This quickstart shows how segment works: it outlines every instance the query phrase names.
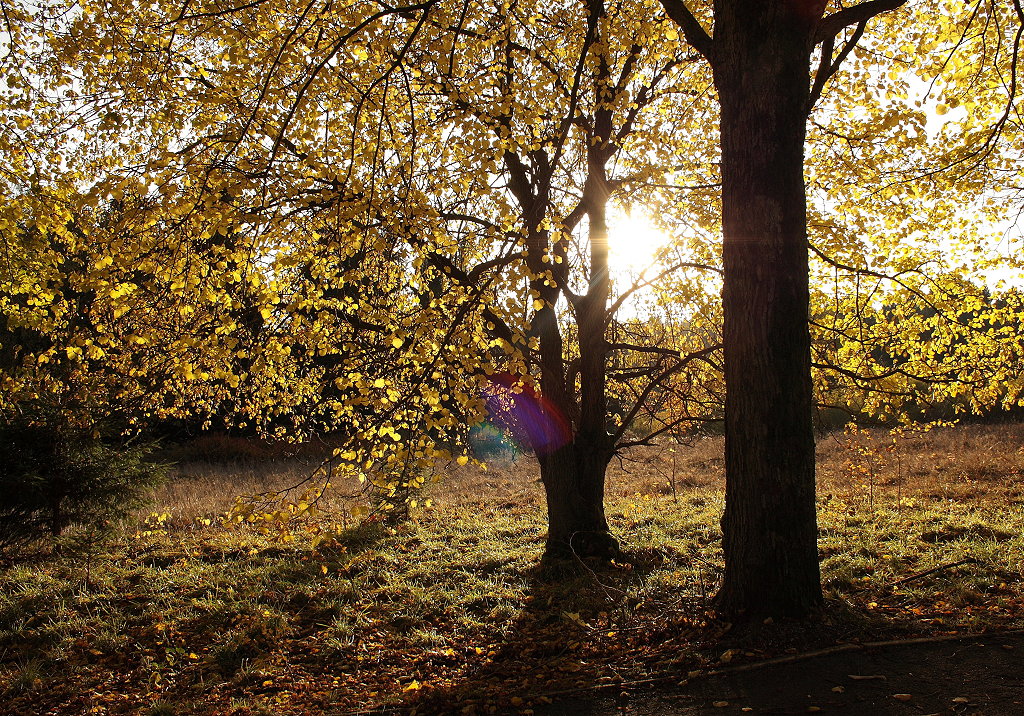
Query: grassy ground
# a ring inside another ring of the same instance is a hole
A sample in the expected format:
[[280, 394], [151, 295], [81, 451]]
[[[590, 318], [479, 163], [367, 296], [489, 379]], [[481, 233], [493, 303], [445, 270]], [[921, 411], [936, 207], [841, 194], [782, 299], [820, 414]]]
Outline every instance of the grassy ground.
[[160, 522], [85, 553], [40, 556], [0, 571], [0, 711], [15, 713], [347, 713], [398, 703], [425, 711], [523, 710], [579, 687], [653, 678], [675, 681], [717, 664], [849, 640], [1024, 627], [1024, 426], [946, 428], [898, 436], [882, 431], [827, 436], [819, 442], [820, 548], [829, 608], [811, 629], [782, 624], [739, 638], [708, 612], [721, 570], [718, 519], [723, 505], [721, 439], [645, 449], [613, 463], [608, 500], [608, 517], [630, 560], [562, 583], [550, 583], [536, 569], [544, 538], [543, 498], [530, 460], [495, 462], [485, 471], [466, 465], [427, 490], [432, 505], [397, 526], [371, 521], [311, 550], [306, 543], [281, 544], [244, 530], [225, 530], [215, 519], [237, 493], [287, 485], [310, 472], [310, 462], [181, 464], [178, 478], [159, 495]]

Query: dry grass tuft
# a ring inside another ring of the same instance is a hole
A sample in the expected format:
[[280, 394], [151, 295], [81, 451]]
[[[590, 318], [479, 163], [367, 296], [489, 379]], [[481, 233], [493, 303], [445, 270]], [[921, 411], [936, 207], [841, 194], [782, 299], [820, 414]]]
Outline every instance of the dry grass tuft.
[[168, 511], [181, 523], [193, 522], [197, 519], [216, 517], [226, 512], [238, 496], [265, 493], [289, 488], [300, 483], [314, 473], [320, 462], [303, 459], [293, 458], [270, 461], [234, 462], [184, 462], [173, 465], [169, 480], [154, 494], [154, 503], [159, 511]]

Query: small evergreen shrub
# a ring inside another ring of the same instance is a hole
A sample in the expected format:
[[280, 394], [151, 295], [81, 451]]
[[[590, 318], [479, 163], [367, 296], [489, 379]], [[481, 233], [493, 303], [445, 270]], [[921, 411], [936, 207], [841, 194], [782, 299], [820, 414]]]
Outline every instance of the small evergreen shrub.
[[52, 421], [21, 419], [0, 425], [0, 551], [9, 551], [47, 537], [60, 537], [72, 526], [92, 532], [109, 529], [146, 503], [150, 491], [162, 481], [166, 473], [166, 466], [150, 462], [147, 458], [153, 447], [149, 444], [119, 444], [105, 442], [95, 431], [56, 424]]

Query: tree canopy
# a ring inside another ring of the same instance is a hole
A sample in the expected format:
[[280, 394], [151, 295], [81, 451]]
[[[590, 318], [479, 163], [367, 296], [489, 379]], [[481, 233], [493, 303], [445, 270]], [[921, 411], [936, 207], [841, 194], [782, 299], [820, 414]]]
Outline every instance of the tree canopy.
[[[334, 459], [350, 472], [363, 472], [389, 496], [420, 484], [437, 461], [467, 458], [467, 427], [486, 416], [530, 409], [547, 430], [521, 433], [540, 462], [552, 521], [548, 553], [606, 554], [615, 547], [601, 508], [605, 467], [617, 450], [723, 418], [722, 285], [729, 294], [730, 259], [722, 254], [722, 212], [745, 222], [757, 198], [722, 185], [730, 144], [719, 118], [747, 77], [730, 32], [752, 32], [729, 2], [425, 2], [396, 6], [373, 2], [34, 2], [4, 0], [4, 87], [0, 87], [3, 272], [0, 287], [0, 411], [10, 415], [41, 401], [86, 421], [111, 414], [139, 424], [181, 415], [230, 422], [295, 437], [332, 431], [345, 437]], [[1020, 3], [871, 2], [786, 5], [809, 12], [800, 63], [779, 87], [801, 85], [790, 124], [797, 123], [794, 182], [807, 182], [795, 251], [805, 253], [791, 315], [809, 315], [806, 398], [858, 413], [888, 418], [911, 415], [913, 404], [951, 402], [977, 411], [1020, 404], [1019, 294], [998, 282], [1020, 280], [1019, 232], [1007, 229], [1019, 205], [1018, 61], [1023, 24]], [[608, 260], [618, 220], [629, 209], [653, 214], [666, 233], [666, 247], [649, 270], [629, 276]], [[751, 253], [750, 280], [761, 282], [769, 265]]]

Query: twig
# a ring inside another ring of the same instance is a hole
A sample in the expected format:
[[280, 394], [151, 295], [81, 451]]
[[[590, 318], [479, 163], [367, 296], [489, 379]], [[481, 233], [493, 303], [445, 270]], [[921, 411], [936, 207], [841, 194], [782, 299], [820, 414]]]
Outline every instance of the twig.
[[[932, 568], [909, 576], [894, 582], [883, 585], [885, 587], [896, 587], [938, 572], [967, 564], [980, 564], [981, 561], [971, 556], [956, 562], [940, 565]], [[872, 587], [865, 587], [853, 591], [854, 594], [867, 591]]]
[[625, 689], [683, 680], [690, 681], [734, 673], [751, 671], [778, 665], [793, 663], [822, 657], [837, 653], [913, 645], [940, 643], [973, 639], [998, 638], [1010, 636], [1024, 636], [1024, 630], [1009, 630], [1003, 631], [948, 635], [907, 639], [901, 639], [862, 643], [848, 643], [812, 651], [728, 667], [703, 671], [691, 677], [676, 673], [637, 680], [608, 683], [536, 694], [531, 694], [529, 698], [566, 696], [612, 688]]
[[977, 564], [982, 563], [977, 559], [972, 557], [968, 557], [956, 562], [937, 566], [933, 568], [912, 575], [897, 581], [888, 586], [896, 587], [915, 580], [943, 570], [949, 569], [966, 564]]

